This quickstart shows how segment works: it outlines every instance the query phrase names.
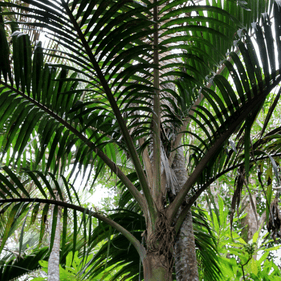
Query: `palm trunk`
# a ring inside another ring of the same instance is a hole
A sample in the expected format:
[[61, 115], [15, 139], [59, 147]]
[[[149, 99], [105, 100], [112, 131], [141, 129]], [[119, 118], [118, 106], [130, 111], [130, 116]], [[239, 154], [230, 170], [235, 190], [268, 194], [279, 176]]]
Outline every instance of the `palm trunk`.
[[149, 253], [145, 258], [143, 261], [144, 276], [144, 280], [147, 281], [172, 281], [172, 272], [168, 269], [170, 269], [169, 265], [169, 261], [165, 259], [164, 255], [160, 256], [158, 254], [154, 253]]
[[[60, 279], [59, 269], [60, 255], [60, 238], [61, 234], [60, 219], [60, 208], [57, 213], [57, 221], [54, 240], [53, 246], [48, 262], [48, 281], [59, 281]], [[51, 216], [53, 219], [54, 208], [53, 206]], [[52, 221], [51, 219], [50, 225], [50, 229], [52, 229]], [[50, 238], [51, 236], [51, 230], [50, 232]]]
[[[189, 211], [183, 223], [177, 236], [175, 241], [174, 252], [176, 279], [179, 281], [199, 281], [197, 262], [195, 246], [195, 242], [193, 229], [192, 216], [191, 211]], [[185, 166], [185, 160], [182, 149], [179, 149], [176, 154], [172, 166], [176, 176], [178, 183], [178, 189], [176, 189], [176, 194], [187, 180], [187, 174]]]
[[195, 246], [195, 242], [192, 223], [192, 215], [190, 210], [182, 225], [179, 233], [176, 238], [174, 249], [175, 268], [176, 276], [176, 280], [181, 281], [199, 281], [198, 272], [196, 253]]

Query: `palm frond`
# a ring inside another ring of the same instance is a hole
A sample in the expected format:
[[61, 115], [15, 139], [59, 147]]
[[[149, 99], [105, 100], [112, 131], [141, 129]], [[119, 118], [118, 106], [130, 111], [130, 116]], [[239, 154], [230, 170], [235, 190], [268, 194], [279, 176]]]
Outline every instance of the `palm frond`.
[[[223, 76], [216, 76], [213, 81], [217, 86], [217, 91], [207, 88], [203, 88], [202, 92], [209, 105], [207, 109], [212, 111], [211, 117], [205, 110], [200, 112], [206, 116], [201, 123], [201, 118], [194, 119], [195, 124], [205, 133], [205, 137], [197, 136], [196, 149], [191, 164], [195, 168], [191, 172], [190, 176], [185, 185], [178, 195], [179, 202], [177, 198], [168, 208], [173, 209], [173, 216], [175, 212], [174, 206], [184, 201], [183, 195], [187, 194], [195, 183], [199, 185], [189, 204], [193, 204], [194, 200], [203, 192], [210, 183], [210, 179], [215, 179], [217, 174], [225, 167], [225, 163], [230, 159], [225, 153], [225, 146], [233, 133], [238, 132], [238, 135], [244, 132], [242, 145], [243, 144], [246, 175], [249, 171], [250, 153], [250, 134], [251, 128], [256, 117], [270, 92], [280, 84], [280, 66], [279, 62], [273, 72], [267, 67], [262, 67], [270, 62], [272, 55], [278, 61], [281, 52], [278, 48], [280, 39], [277, 34], [275, 41], [275, 53], [269, 55], [270, 47], [265, 52], [264, 48], [256, 51], [251, 38], [247, 34], [245, 30], [239, 31], [240, 39], [238, 39], [237, 44], [242, 55], [241, 60], [234, 51], [230, 55], [233, 60], [233, 65], [226, 62], [226, 66], [229, 70], [235, 84], [237, 93], [234, 92], [230, 83]], [[255, 35], [256, 40], [263, 41], [265, 46], [268, 42], [272, 42], [272, 36], [273, 32], [264, 33], [265, 26], [254, 25], [256, 30]], [[212, 142], [203, 127], [207, 127], [209, 133], [218, 125], [219, 126], [212, 138]], [[276, 17], [280, 12], [280, 6], [275, 2], [274, 11]], [[204, 119], [210, 121], [205, 124]], [[256, 58], [261, 57], [261, 62]], [[197, 112], [201, 108], [197, 106]], [[279, 20], [274, 18], [274, 22]], [[261, 76], [261, 69], [263, 73]]]
[[[133, 279], [137, 276], [137, 262], [133, 268], [126, 253], [109, 249], [113, 241], [129, 249], [128, 243], [133, 244], [142, 259], [145, 254], [140, 235], [142, 226], [132, 228], [124, 218], [136, 218], [140, 214], [126, 212], [113, 215], [115, 220], [121, 220], [119, 224], [99, 214], [75, 205], [71, 201], [71, 187], [65, 178], [61, 184], [58, 179], [69, 167], [74, 178], [77, 168], [85, 177], [88, 168], [95, 168], [96, 178], [104, 163], [116, 174], [136, 200], [148, 222], [155, 223], [158, 216], [157, 203], [167, 211], [167, 220], [171, 223], [191, 188], [194, 193], [178, 219], [175, 228], [178, 232], [186, 211], [206, 188], [210, 181], [235, 161], [235, 157], [225, 155], [224, 150], [230, 136], [236, 132], [239, 139], [238, 151], [243, 151], [246, 175], [250, 171], [251, 128], [268, 94], [280, 81], [280, 7], [276, 1], [274, 9], [275, 32], [268, 26], [271, 13], [271, 1], [254, 1], [244, 8], [243, 1], [212, 1], [203, 6], [181, 0], [167, 1], [95, 0], [67, 1], [23, 0], [21, 6], [14, 2], [0, 3], [2, 9], [0, 23], [0, 76], [0, 128], [1, 160], [8, 164], [1, 169], [0, 182], [3, 211], [10, 209], [10, 219], [2, 236], [1, 251], [20, 210], [26, 212], [30, 207], [32, 220], [36, 219], [41, 204], [46, 204], [40, 212], [45, 217], [50, 204], [64, 208], [63, 241], [66, 241], [68, 216], [70, 209], [74, 227], [72, 251], [75, 252], [78, 232], [82, 229], [84, 242], [90, 241], [91, 231], [87, 232], [87, 216], [94, 216], [109, 224], [107, 231], [109, 241], [94, 259], [95, 264], [90, 274], [110, 274], [105, 268], [108, 255], [112, 255], [109, 263], [117, 272], [114, 278], [129, 273]], [[193, 153], [190, 159], [190, 176], [183, 188], [171, 204], [162, 203], [162, 198], [153, 198], [148, 179], [142, 166], [142, 151], [152, 145], [157, 151], [152, 155], [156, 181], [161, 178], [161, 167], [156, 165], [161, 151], [160, 126], [162, 122], [165, 146], [162, 150], [170, 156], [175, 133], [180, 135], [181, 119], [187, 117], [193, 120], [184, 133], [197, 139], [188, 145]], [[41, 28], [56, 46], [53, 50], [44, 50], [38, 41], [33, 48], [30, 37], [19, 28], [31, 30]], [[6, 30], [13, 30], [2, 20], [12, 13], [7, 8], [14, 9], [19, 16], [16, 30], [11, 36], [12, 46], [10, 51]], [[135, 172], [127, 177], [117, 165], [116, 150], [130, 159]], [[248, 33], [250, 21], [259, 19], [260, 12], [269, 12], [262, 17], [263, 26], [253, 25], [256, 40], [261, 49], [257, 52]], [[207, 247], [213, 254], [215, 247], [203, 229], [197, 228], [201, 238], [201, 247]], [[28, 184], [36, 186], [41, 198], [32, 197], [27, 188]], [[221, 65], [221, 59], [227, 59], [222, 76], [212, 76]], [[215, 275], [220, 274], [215, 262], [213, 266], [205, 266], [204, 270]], [[110, 227], [114, 227], [128, 238], [130, 242], [118, 234], [111, 235]], [[53, 188], [58, 190], [61, 201], [48, 199], [49, 194], [55, 200]], [[201, 254], [201, 259], [206, 263], [214, 258], [216, 254], [208, 256]], [[19, 173], [23, 171], [27, 172], [25, 184], [13, 169]], [[201, 94], [205, 98], [200, 105], [192, 107]], [[59, 60], [60, 64], [46, 63], [49, 57]], [[40, 234], [41, 241], [45, 228], [45, 223], [42, 219]], [[136, 210], [125, 197], [122, 204]], [[199, 135], [192, 130], [192, 125], [202, 130]], [[205, 87], [211, 78], [215, 87]], [[227, 80], [228, 76], [232, 76], [233, 86]], [[54, 216], [52, 227], [54, 231], [56, 220]], [[247, 27], [237, 32], [237, 27]], [[164, 134], [168, 128], [172, 134]], [[71, 203], [64, 202], [65, 196]], [[82, 212], [81, 219], [77, 212]], [[155, 106], [157, 100], [161, 105]]]
[[[211, 104], [213, 115], [201, 105], [194, 110], [195, 115], [190, 116], [194, 122], [204, 133], [205, 137], [197, 138], [197, 142], [201, 152], [194, 159], [194, 168], [201, 158], [205, 153], [203, 152], [210, 149], [216, 141], [221, 133], [229, 129], [230, 125], [240, 114], [244, 114], [246, 118], [246, 123], [242, 122], [233, 130], [237, 131], [242, 130], [249, 132], [255, 119], [261, 108], [261, 106], [269, 94], [279, 83], [280, 78], [279, 73], [279, 66], [272, 65], [276, 68], [272, 70], [266, 67], [271, 60], [278, 60], [279, 51], [271, 53], [270, 49], [263, 48], [256, 54], [252, 39], [248, 36], [243, 37], [243, 32], [240, 33], [242, 37], [237, 43], [242, 54], [242, 58], [239, 58], [236, 53], [229, 53], [233, 60], [233, 64], [228, 61], [224, 61], [226, 66], [233, 79], [235, 88], [222, 76], [218, 75], [214, 77], [213, 81], [217, 88], [217, 92], [210, 89], [203, 89], [203, 93], [209, 104]], [[269, 42], [273, 42], [272, 32], [262, 32], [262, 27], [256, 24], [256, 30], [255, 37], [261, 47], [261, 41], [265, 45]], [[226, 167], [235, 160], [226, 155], [222, 146], [221, 154], [220, 158], [221, 164], [218, 163], [217, 169], [215, 169], [214, 174], [218, 174], [220, 170]], [[253, 111], [249, 111], [250, 106], [256, 98], [256, 106]], [[249, 152], [246, 151], [245, 160], [249, 159]], [[262, 66], [256, 57], [261, 56]], [[279, 39], [275, 38], [276, 42], [276, 47]], [[212, 175], [206, 174], [207, 179]], [[224, 141], [228, 143], [228, 137]], [[245, 39], [245, 43], [241, 42]], [[274, 9], [278, 9], [278, 6]]]

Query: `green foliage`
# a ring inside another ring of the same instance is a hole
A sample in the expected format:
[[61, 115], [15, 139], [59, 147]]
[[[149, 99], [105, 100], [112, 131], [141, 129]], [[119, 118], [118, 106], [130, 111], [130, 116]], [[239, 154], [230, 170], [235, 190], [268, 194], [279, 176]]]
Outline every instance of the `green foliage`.
[[[146, 256], [151, 238], [158, 233], [150, 233], [143, 244], [141, 233], [145, 230], [153, 232], [159, 219], [163, 217], [177, 233], [188, 211], [201, 194], [221, 175], [240, 166], [241, 172], [232, 206], [239, 202], [241, 191], [257, 157], [269, 158], [278, 183], [279, 173], [275, 158], [279, 152], [280, 127], [268, 132], [267, 127], [278, 102], [280, 93], [268, 111], [260, 137], [254, 144], [251, 139], [253, 126], [269, 95], [280, 83], [281, 55], [280, 2], [252, 1], [247, 5], [242, 1], [209, 1], [203, 5], [181, 0], [170, 1], [88, 0], [70, 1], [22, 0], [19, 5], [17, 1], [1, 1], [0, 6], [0, 146], [1, 159], [0, 182], [1, 212], [10, 212], [2, 236], [1, 251], [18, 219], [23, 220], [21, 228], [23, 234], [27, 222], [34, 223], [41, 213], [39, 242], [43, 237], [46, 225], [45, 221], [50, 205], [55, 205], [51, 228], [54, 235], [58, 205], [63, 209], [62, 247], [71, 247], [75, 260], [77, 247], [83, 251], [83, 262], [87, 247], [98, 244], [91, 239], [104, 227], [107, 231], [100, 236], [108, 240], [91, 259], [92, 268], [84, 274], [96, 277], [109, 276], [109, 271], [114, 269], [114, 279], [129, 274], [131, 278], [138, 278], [139, 264]], [[80, 176], [87, 182], [107, 174], [108, 170], [116, 175], [127, 192], [122, 204], [129, 209], [107, 217], [100, 213], [82, 207], [73, 184]], [[196, 214], [200, 225], [195, 228], [199, 249], [208, 248], [210, 256], [201, 251], [198, 256], [205, 274], [215, 278], [220, 274], [215, 253], [216, 247], [211, 232], [198, 210]], [[184, 144], [189, 154], [189, 178], [178, 193], [169, 197], [168, 192], [174, 193], [172, 163], [182, 135], [189, 139]], [[229, 244], [225, 239], [231, 237], [225, 208], [220, 200], [218, 210], [211, 210], [210, 215], [218, 237], [219, 253]], [[240, 260], [236, 266], [255, 268], [252, 274], [258, 275], [258, 265], [251, 258], [256, 248], [235, 244], [233, 252]], [[32, 32], [37, 33], [41, 28], [50, 38], [52, 48], [43, 50], [41, 42], [32, 40]], [[66, 278], [72, 278], [80, 266], [68, 264], [62, 271]], [[121, 244], [127, 252], [132, 244], [135, 249], [129, 255], [111, 247], [113, 241]], [[92, 217], [97, 218], [103, 222], [92, 233]], [[263, 25], [253, 24], [254, 40], [248, 34], [252, 21], [260, 21]], [[266, 197], [270, 205], [272, 197], [272, 186], [268, 186]], [[74, 238], [70, 246], [65, 243], [69, 235]], [[19, 248], [21, 253], [23, 239], [21, 235]], [[272, 12], [274, 25], [268, 19]], [[162, 187], [159, 179], [166, 177]], [[129, 219], [135, 219], [135, 224], [130, 224]], [[222, 75], [213, 75], [219, 69]], [[226, 154], [229, 143], [232, 150]], [[50, 249], [54, 242], [51, 234]], [[228, 140], [235, 135], [235, 141]], [[55, 195], [55, 189], [58, 193], [58, 201]], [[83, 246], [79, 246], [78, 236]]]
[[[280, 245], [272, 247], [269, 246], [273, 240], [268, 240], [268, 234], [266, 234], [262, 237], [259, 230], [254, 234], [252, 240], [247, 243], [241, 238], [239, 229], [237, 228], [231, 231], [228, 217], [229, 211], [227, 207], [224, 203], [221, 197], [218, 197], [218, 208], [215, 207], [210, 213], [206, 213], [206, 215], [209, 219], [211, 223], [211, 227], [213, 230], [213, 234], [217, 242], [217, 248], [220, 255], [219, 262], [222, 273], [222, 276], [221, 280], [236, 281], [243, 279], [244, 280], [265, 280], [272, 281], [281, 279], [281, 272], [278, 266], [274, 265], [274, 261], [266, 259], [270, 252], [274, 250], [280, 249]], [[238, 220], [236, 217], [234, 223]], [[241, 215], [240, 219], [244, 217]]]
[[[244, 240], [237, 235], [227, 245], [227, 252], [232, 258], [221, 257], [221, 268], [224, 277], [223, 280], [241, 280], [241, 277], [244, 276], [245, 280], [266, 280], [270, 281], [277, 280], [281, 280], [281, 272], [279, 267], [272, 261], [267, 260], [269, 253], [274, 250], [280, 249], [280, 245], [273, 247], [266, 247], [272, 241], [267, 241], [258, 247], [257, 246], [261, 240], [265, 238], [264, 236], [257, 240], [259, 232], [256, 232], [254, 236], [252, 241], [247, 244]], [[255, 240], [258, 242], [254, 242]], [[251, 279], [247, 279], [250, 277]], [[256, 256], [257, 258], [253, 257]]]
[[[84, 274], [88, 271], [83, 272], [84, 265], [90, 261], [92, 257], [91, 255], [86, 258], [86, 259], [82, 257], [80, 259], [78, 256], [78, 252], [76, 251], [74, 255], [74, 257], [72, 252], [71, 252], [66, 256], [66, 260], [65, 267], [60, 266], [60, 280], [62, 281], [66, 281], [70, 280], [77, 281], [86, 280], [88, 279], [84, 279]], [[48, 271], [48, 262], [43, 260], [39, 261], [39, 263], [42, 268], [42, 270], [46, 272], [47, 275]], [[47, 277], [43, 278], [38, 277], [31, 280], [35, 281], [41, 281], [48, 280]]]
[[[93, 255], [90, 255], [86, 258], [78, 256], [78, 252], [75, 252], [74, 257], [71, 251], [66, 257], [66, 262], [64, 267], [60, 266], [60, 280], [65, 281], [71, 280], [75, 281], [90, 280], [94, 280], [93, 277], [89, 278], [87, 276], [89, 275], [88, 272], [91, 268], [86, 266], [93, 260]], [[95, 279], [100, 280], [108, 281], [109, 280], [121, 280], [122, 276], [119, 278], [112, 277], [114, 274], [114, 266], [108, 266], [105, 270], [96, 275]], [[44, 272], [48, 273], [48, 262], [42, 259], [39, 263], [41, 268]], [[33, 278], [32, 281], [41, 281], [48, 280], [46, 275], [46, 277], [41, 277]], [[121, 272], [123, 267], [119, 265], [117, 268], [117, 272], [119, 269]], [[125, 279], [128, 280], [130, 279]]]

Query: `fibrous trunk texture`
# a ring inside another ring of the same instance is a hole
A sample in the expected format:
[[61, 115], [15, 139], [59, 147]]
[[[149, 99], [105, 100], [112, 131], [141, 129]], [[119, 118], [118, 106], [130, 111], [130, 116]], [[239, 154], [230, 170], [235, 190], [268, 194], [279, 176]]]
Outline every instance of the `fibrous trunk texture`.
[[159, 256], [158, 254], [154, 253], [149, 253], [145, 258], [143, 261], [144, 276], [144, 280], [147, 281], [172, 281], [172, 273], [169, 269], [169, 261], [165, 259], [167, 258], [164, 256]]
[[[60, 210], [58, 210], [57, 217], [57, 221], [55, 234], [53, 246], [48, 262], [48, 281], [59, 281], [60, 279], [59, 271], [60, 253], [60, 238], [61, 234], [60, 219]], [[52, 220], [51, 219], [50, 226], [50, 237], [51, 235], [52, 224]], [[54, 206], [52, 209], [52, 213], [51, 217], [53, 218]]]
[[[197, 262], [195, 246], [195, 242], [193, 229], [192, 216], [191, 209], [187, 215], [185, 219], [175, 240], [174, 253], [175, 264], [176, 278], [179, 281], [199, 281]], [[187, 174], [185, 166], [185, 160], [182, 149], [179, 149], [174, 159], [172, 167], [175, 173], [177, 179], [178, 185], [178, 191], [176, 188], [176, 194], [187, 180]]]
[[198, 272], [197, 261], [196, 257], [195, 244], [193, 229], [192, 222], [192, 215], [190, 210], [185, 219], [178, 235], [176, 238], [174, 249], [175, 266], [176, 276], [177, 281], [199, 281]]

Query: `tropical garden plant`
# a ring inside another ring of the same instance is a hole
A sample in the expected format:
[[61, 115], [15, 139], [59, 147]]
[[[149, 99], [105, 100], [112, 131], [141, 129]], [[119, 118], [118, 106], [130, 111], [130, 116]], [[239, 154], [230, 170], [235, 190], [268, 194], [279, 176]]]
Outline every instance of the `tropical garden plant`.
[[[204, 4], [190, 1], [73, 0], [26, 0], [1, 2], [0, 33], [0, 116], [1, 170], [0, 179], [1, 213], [9, 213], [8, 219], [2, 234], [0, 250], [1, 252], [18, 217], [24, 217], [21, 229], [22, 234], [27, 223], [32, 223], [41, 215], [39, 242], [43, 240], [48, 210], [52, 208], [52, 222], [50, 226], [50, 252], [56, 242], [55, 233], [62, 217], [61, 247], [63, 253], [70, 244], [74, 255], [77, 249], [81, 251], [84, 260], [88, 254], [87, 247], [93, 243], [92, 218], [96, 218], [124, 236], [136, 251], [139, 257], [144, 280], [199, 280], [191, 208], [199, 198], [217, 178], [234, 169], [240, 169], [239, 183], [233, 204], [237, 203], [242, 186], [246, 186], [252, 167], [269, 158], [279, 180], [276, 158], [280, 153], [278, 148], [280, 125], [268, 132], [267, 126], [280, 97], [278, 93], [265, 119], [265, 125], [258, 141], [251, 140], [251, 130], [269, 97], [280, 85], [281, 51], [281, 12], [279, 2], [265, 1], [208, 1]], [[114, 173], [126, 191], [125, 208], [132, 204], [137, 212], [124, 211], [116, 215], [119, 219], [82, 206], [73, 184], [79, 174], [87, 180], [100, 178], [107, 171]], [[40, 41], [30, 40], [32, 32], [37, 35], [40, 31], [46, 33], [51, 47], [44, 50]], [[130, 275], [129, 260], [119, 256], [119, 262], [124, 262], [124, 274], [133, 280], [143, 277], [137, 274]], [[136, 217], [143, 220], [144, 230], [135, 229], [130, 223]], [[67, 243], [71, 223], [71, 243]], [[268, 195], [268, 210], [272, 201]], [[19, 246], [19, 260], [23, 249]]]
[[[218, 197], [218, 206], [214, 205], [210, 212], [206, 212], [207, 219], [210, 223], [213, 230], [213, 234], [217, 243], [217, 250], [220, 254], [219, 259], [220, 268], [222, 272], [222, 280], [249, 280], [249, 276], [255, 280], [279, 280], [281, 277], [281, 272], [279, 267], [275, 264], [273, 260], [268, 260], [267, 258], [272, 251], [280, 249], [280, 245], [276, 245], [272, 246], [273, 239], [267, 239], [268, 233], [261, 235], [262, 226], [255, 232], [249, 241], [245, 241], [239, 234], [239, 226], [235, 229], [231, 230], [230, 223], [228, 218], [229, 214], [229, 210], [221, 197]], [[237, 217], [234, 218], [236, 224], [239, 221]], [[246, 216], [249, 214], [245, 213], [241, 216]]]

